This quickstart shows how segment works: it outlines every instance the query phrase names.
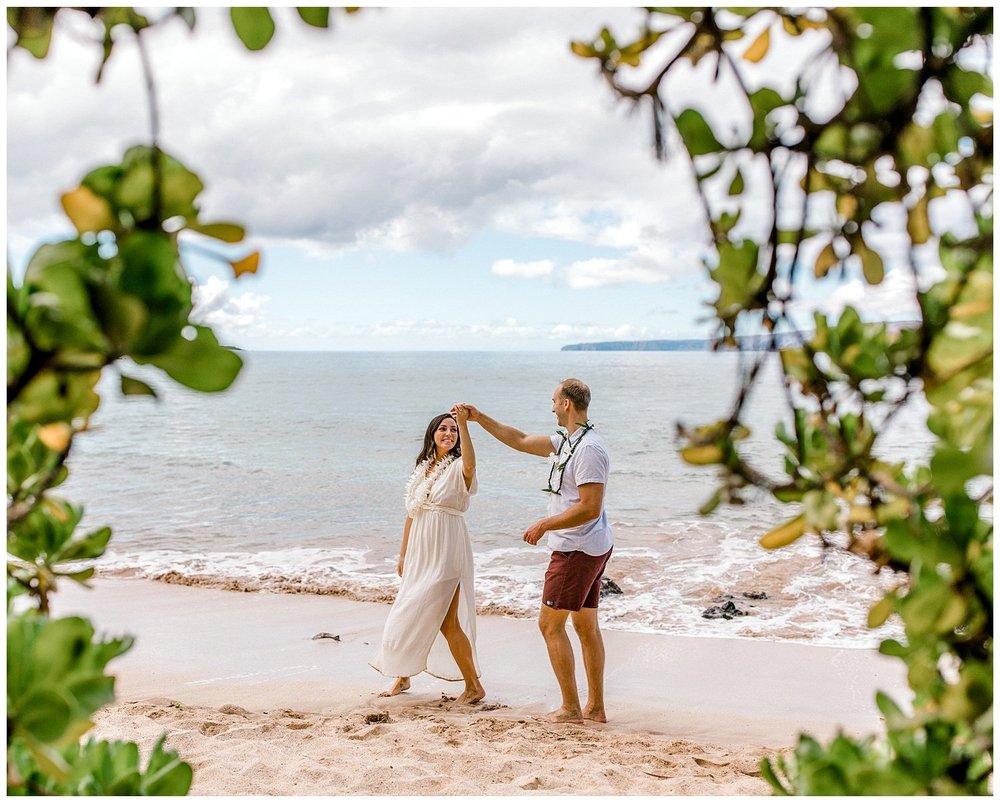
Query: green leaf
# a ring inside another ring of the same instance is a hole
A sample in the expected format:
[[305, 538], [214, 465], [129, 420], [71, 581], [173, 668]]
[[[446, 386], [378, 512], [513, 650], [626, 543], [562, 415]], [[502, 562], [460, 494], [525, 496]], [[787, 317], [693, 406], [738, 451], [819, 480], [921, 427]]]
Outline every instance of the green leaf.
[[121, 173], [121, 177], [114, 187], [113, 203], [116, 208], [127, 210], [136, 221], [146, 221], [152, 217], [154, 206], [154, 192], [156, 184], [156, 175], [151, 159], [136, 163]]
[[835, 496], [827, 491], [808, 491], [803, 497], [805, 520], [810, 529], [817, 531], [827, 530], [832, 531], [838, 528], [838, 516], [839, 510]]
[[[61, 350], [102, 354], [108, 347], [108, 343], [95, 320], [90, 298], [88, 281], [96, 254], [95, 249], [75, 240], [41, 246], [30, 259], [26, 271], [24, 283], [27, 305], [25, 316], [25, 327], [38, 347], [52, 351]], [[103, 360], [98, 357], [96, 365], [103, 364]]]
[[271, 40], [275, 31], [274, 22], [268, 9], [263, 7], [232, 7], [230, 11], [231, 20], [238, 37], [249, 50], [256, 51], [263, 49]]
[[753, 114], [753, 130], [748, 145], [751, 149], [758, 150], [764, 148], [767, 144], [769, 137], [767, 118], [772, 111], [782, 106], [786, 105], [786, 101], [773, 89], [766, 87], [756, 91], [748, 97]]
[[879, 652], [885, 656], [905, 658], [908, 654], [908, 651], [899, 641], [892, 639], [888, 639], [880, 643]]
[[215, 392], [227, 389], [242, 367], [242, 361], [236, 353], [219, 345], [214, 333], [208, 327], [190, 327], [195, 330], [195, 337], [191, 340], [179, 336], [171, 348], [159, 354], [135, 359], [139, 362], [146, 362], [162, 369], [175, 380], [193, 389], [205, 392]]
[[142, 794], [153, 796], [182, 796], [187, 794], [193, 778], [192, 767], [179, 759], [175, 752], [164, 750], [163, 745], [166, 737], [165, 733], [154, 745], [141, 786]]
[[900, 614], [906, 625], [908, 633], [919, 636], [936, 632], [938, 622], [948, 603], [951, 595], [950, 588], [944, 584], [939, 584], [930, 587], [922, 586], [914, 590], [901, 601]]
[[942, 495], [947, 495], [963, 493], [965, 484], [971, 479], [979, 474], [978, 462], [974, 454], [953, 447], [942, 445], [936, 449], [931, 460], [930, 466], [935, 485], [939, 488]]
[[52, 689], [39, 689], [20, 701], [20, 706], [15, 712], [14, 722], [17, 732], [29, 735], [43, 743], [57, 742], [69, 727], [73, 713], [73, 709], [64, 696]]
[[22, 8], [14, 8], [8, 7], [7, 12], [8, 25], [18, 34], [14, 45], [25, 50], [38, 59], [44, 59], [47, 55], [50, 46], [53, 26], [57, 8], [30, 7]]
[[716, 152], [724, 149], [717, 140], [712, 130], [701, 114], [693, 109], [687, 109], [679, 115], [675, 121], [678, 130], [690, 155], [695, 156]]
[[754, 299], [764, 282], [764, 276], [757, 271], [759, 245], [749, 240], [736, 244], [726, 242], [719, 245], [719, 265], [709, 272], [719, 288], [719, 296], [714, 303], [721, 317], [725, 319], [733, 317], [743, 310], [752, 306]]
[[157, 399], [157, 393], [152, 387], [143, 381], [121, 373], [121, 391], [123, 395], [142, 395], [151, 396]]
[[769, 759], [763, 758], [760, 763], [760, 767], [762, 776], [771, 786], [774, 794], [778, 796], [788, 796], [792, 794], [780, 781]]
[[866, 280], [870, 285], [876, 285], [881, 283], [884, 277], [884, 265], [880, 256], [874, 251], [870, 249], [860, 236], [854, 246], [855, 253], [859, 255], [861, 259], [863, 273]]
[[721, 490], [716, 490], [712, 495], [699, 509], [699, 514], [703, 516], [708, 516], [717, 509], [722, 500], [722, 494]]
[[75, 539], [66, 547], [58, 552], [54, 557], [59, 562], [97, 558], [103, 555], [110, 540], [112, 532], [110, 528], [103, 527], [79, 539]]
[[826, 276], [832, 267], [838, 263], [838, 258], [832, 242], [827, 244], [818, 256], [815, 264], [814, 273], [816, 278], [822, 278]]
[[204, 224], [195, 222], [189, 224], [187, 228], [212, 238], [228, 243], [237, 243], [243, 240], [245, 236], [245, 231], [243, 227], [233, 223], [229, 223], [221, 222]]
[[868, 627], [874, 629], [884, 624], [895, 610], [896, 602], [895, 597], [891, 595], [887, 595], [872, 606], [868, 615]]
[[326, 7], [296, 7], [296, 10], [302, 20], [312, 26], [322, 28], [329, 28], [329, 19], [330, 9]]
[[760, 544], [767, 549], [775, 549], [791, 544], [805, 533], [806, 524], [804, 515], [799, 515], [767, 533], [760, 540]]
[[190, 31], [194, 31], [196, 24], [196, 14], [194, 8], [190, 7], [176, 7], [176, 15], [181, 18], [185, 23]]
[[957, 65], [952, 65], [945, 73], [942, 79], [942, 84], [946, 97], [964, 107], [968, 107], [971, 99], [974, 95], [979, 94], [989, 97], [993, 96], [992, 82], [988, 75], [976, 71], [963, 69]]
[[70, 422], [89, 419], [100, 403], [100, 396], [94, 391], [100, 376], [100, 371], [90, 371], [66, 375], [48, 370], [40, 373], [28, 384], [8, 410], [8, 414], [15, 415], [23, 421], [30, 423], [46, 424], [61, 421]]
[[734, 196], [742, 194], [744, 190], [744, 181], [742, 171], [737, 170], [734, 178], [730, 185], [728, 192], [729, 196]]
[[819, 136], [814, 147], [816, 155], [823, 159], [838, 159], [842, 160], [846, 158], [848, 139], [848, 130], [846, 126], [838, 123], [825, 127]]
[[900, 723], [905, 722], [906, 716], [895, 702], [883, 692], [880, 691], [876, 693], [876, 703], [878, 708], [885, 718], [888, 726], [891, 729], [898, 727]]
[[913, 93], [917, 81], [915, 73], [909, 69], [903, 70], [889, 64], [862, 71], [859, 75], [862, 96], [869, 101], [875, 114], [886, 114]]
[[180, 266], [177, 250], [167, 235], [159, 232], [136, 231], [121, 239], [119, 246], [122, 267], [119, 278], [120, 289], [141, 299], [149, 305], [159, 305], [168, 299], [190, 305], [191, 285]]
[[914, 245], [919, 245], [925, 243], [930, 239], [931, 233], [928, 211], [928, 197], [926, 194], [908, 211], [907, 231]]

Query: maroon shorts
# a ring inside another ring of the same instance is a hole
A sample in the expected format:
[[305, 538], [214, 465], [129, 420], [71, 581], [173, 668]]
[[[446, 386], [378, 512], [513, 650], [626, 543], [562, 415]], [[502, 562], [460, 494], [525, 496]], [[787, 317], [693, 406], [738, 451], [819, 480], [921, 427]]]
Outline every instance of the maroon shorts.
[[545, 576], [542, 598], [542, 604], [551, 608], [578, 612], [582, 608], [597, 608], [600, 596], [601, 582], [604, 569], [613, 550], [609, 549], [603, 556], [591, 556], [581, 551], [553, 552]]

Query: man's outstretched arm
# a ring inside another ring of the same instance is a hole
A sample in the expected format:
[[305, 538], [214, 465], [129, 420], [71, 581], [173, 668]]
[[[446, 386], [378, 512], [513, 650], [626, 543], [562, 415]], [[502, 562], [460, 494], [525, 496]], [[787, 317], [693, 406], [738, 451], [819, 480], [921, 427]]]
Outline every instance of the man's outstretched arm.
[[455, 405], [455, 409], [462, 406], [468, 413], [469, 420], [479, 423], [487, 432], [510, 448], [537, 456], [546, 457], [554, 451], [550, 437], [546, 435], [528, 435], [515, 428], [497, 421], [470, 404], [462, 403]]

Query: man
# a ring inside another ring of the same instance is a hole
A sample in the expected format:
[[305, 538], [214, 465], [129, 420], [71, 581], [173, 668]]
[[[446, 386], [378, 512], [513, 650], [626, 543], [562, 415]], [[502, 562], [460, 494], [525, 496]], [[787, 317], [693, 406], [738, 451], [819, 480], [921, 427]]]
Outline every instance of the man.
[[[558, 385], [552, 398], [552, 409], [564, 433], [552, 436], [527, 434], [495, 420], [468, 403], [455, 406], [467, 409], [469, 420], [477, 422], [489, 433], [510, 448], [550, 459], [548, 516], [529, 526], [522, 539], [533, 546], [548, 532], [548, 546], [552, 553], [546, 574], [538, 622], [562, 696], [562, 707], [547, 716], [557, 722], [607, 721], [603, 693], [605, 651], [597, 617], [602, 575], [613, 548], [613, 535], [603, 506], [609, 468], [609, 455], [602, 440], [587, 416], [591, 395], [589, 388], [578, 379], [566, 379]], [[569, 617], [579, 637], [588, 684], [588, 702], [581, 707], [576, 684], [573, 649], [565, 627]]]

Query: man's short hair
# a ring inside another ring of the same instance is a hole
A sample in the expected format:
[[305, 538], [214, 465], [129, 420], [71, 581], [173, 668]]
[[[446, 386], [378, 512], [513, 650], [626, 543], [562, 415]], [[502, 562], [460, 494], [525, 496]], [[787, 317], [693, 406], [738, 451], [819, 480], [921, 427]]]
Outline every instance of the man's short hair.
[[563, 397], [569, 399], [575, 408], [582, 410], [588, 409], [591, 399], [591, 392], [588, 386], [579, 379], [571, 378], [563, 380], [560, 384], [560, 392]]

